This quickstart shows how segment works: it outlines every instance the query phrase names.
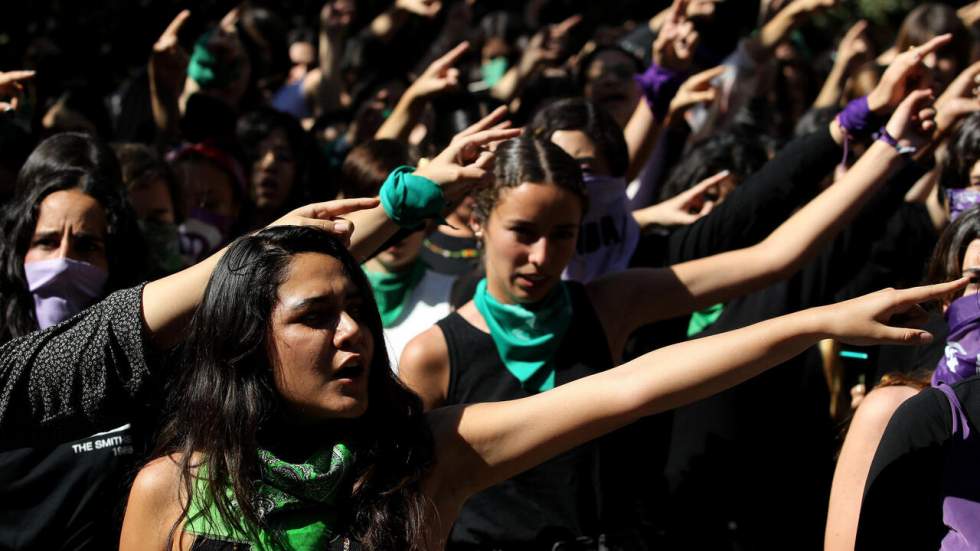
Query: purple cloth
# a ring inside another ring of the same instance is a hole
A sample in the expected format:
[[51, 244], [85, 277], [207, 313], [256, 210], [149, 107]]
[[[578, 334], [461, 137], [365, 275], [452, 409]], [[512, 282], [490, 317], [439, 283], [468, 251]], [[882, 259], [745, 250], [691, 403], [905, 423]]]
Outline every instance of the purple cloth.
[[583, 218], [579, 233], [576, 253], [562, 274], [563, 279], [587, 283], [603, 275], [624, 270], [628, 267], [638, 242], [640, 234], [639, 227], [627, 205], [626, 183], [623, 178], [606, 177], [586, 174], [583, 177], [589, 199], [589, 209]]
[[980, 363], [980, 298], [977, 294], [971, 294], [959, 298], [952, 302], [945, 315], [949, 329], [944, 355], [940, 360], [932, 376], [932, 385], [937, 386], [941, 383], [951, 385], [978, 374], [978, 365]]
[[964, 212], [977, 206], [980, 205], [980, 191], [965, 189], [956, 189], [948, 188], [946, 191], [947, 202], [949, 206], [950, 220], [954, 221]]
[[634, 80], [640, 87], [648, 104], [657, 120], [662, 121], [668, 112], [670, 104], [685, 79], [685, 75], [659, 66], [654, 63], [643, 73], [634, 76]]
[[311, 111], [304, 95], [302, 87], [303, 79], [283, 85], [275, 94], [270, 102], [271, 106], [275, 109], [289, 114], [298, 119], [302, 119], [312, 116]]
[[953, 388], [943, 383], [937, 387], [949, 401], [952, 415], [952, 436], [949, 446], [949, 452], [942, 471], [943, 513], [943, 522], [949, 529], [941, 541], [940, 550], [945, 551], [968, 551], [980, 548], [980, 504], [969, 496], [977, 496], [978, 486], [977, 478], [974, 474], [980, 458], [980, 440], [974, 437], [975, 431], [971, 430], [969, 420]]
[[29, 290], [33, 295], [37, 320], [40, 329], [45, 329], [66, 320], [90, 305], [98, 298], [102, 296], [108, 276], [107, 272], [103, 269], [88, 263], [67, 258], [54, 259], [25, 263], [24, 268]]
[[881, 123], [880, 117], [871, 112], [868, 104], [867, 97], [863, 96], [848, 103], [845, 107], [837, 116], [837, 120], [842, 129], [846, 131], [850, 138], [856, 139], [860, 139], [869, 137], [873, 131], [880, 127]]

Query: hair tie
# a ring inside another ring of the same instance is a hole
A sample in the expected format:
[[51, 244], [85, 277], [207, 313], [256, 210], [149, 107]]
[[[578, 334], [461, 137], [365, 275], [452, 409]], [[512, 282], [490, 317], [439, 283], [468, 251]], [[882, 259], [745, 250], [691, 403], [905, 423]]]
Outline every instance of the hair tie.
[[440, 216], [446, 204], [442, 189], [433, 181], [425, 177], [413, 174], [415, 167], [402, 166], [395, 169], [390, 173], [380, 189], [380, 198], [381, 204], [388, 216], [401, 227], [414, 229], [424, 224], [427, 220]]

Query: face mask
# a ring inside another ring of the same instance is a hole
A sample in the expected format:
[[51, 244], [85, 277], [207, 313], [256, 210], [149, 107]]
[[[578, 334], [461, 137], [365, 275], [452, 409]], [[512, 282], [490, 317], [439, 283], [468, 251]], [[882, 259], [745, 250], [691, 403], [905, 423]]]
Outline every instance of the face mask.
[[945, 315], [948, 324], [949, 332], [943, 357], [939, 362], [932, 378], [932, 383], [935, 387], [940, 383], [953, 384], [978, 374], [978, 364], [980, 364], [980, 316], [980, 296], [972, 294], [955, 300], [949, 307]]
[[481, 71], [484, 83], [489, 87], [492, 87], [499, 82], [506, 73], [508, 69], [508, 60], [504, 57], [496, 57], [483, 64], [481, 67]]
[[24, 267], [29, 290], [33, 294], [36, 315], [40, 329], [45, 329], [69, 318], [87, 307], [103, 294], [108, 275], [103, 269], [88, 263], [65, 258], [53, 259], [26, 263]]
[[218, 249], [225, 242], [232, 223], [229, 218], [201, 208], [191, 209], [188, 219], [178, 227], [181, 254], [188, 264], [193, 264], [205, 258]]
[[965, 211], [980, 205], [980, 191], [964, 189], [946, 189], [946, 193], [948, 202], [951, 222], [955, 220]]
[[139, 220], [139, 224], [148, 247], [148, 252], [150, 267], [155, 277], [169, 275], [183, 268], [185, 264], [180, 252], [180, 237], [177, 226], [172, 223], [163, 222], [152, 220]]

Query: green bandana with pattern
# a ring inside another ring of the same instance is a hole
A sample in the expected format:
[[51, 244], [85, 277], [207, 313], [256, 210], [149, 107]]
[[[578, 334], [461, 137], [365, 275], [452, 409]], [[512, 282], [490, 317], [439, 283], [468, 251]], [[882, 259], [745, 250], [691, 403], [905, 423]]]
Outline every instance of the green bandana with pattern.
[[[193, 498], [188, 511], [184, 532], [215, 540], [249, 544], [252, 551], [323, 549], [336, 537], [337, 519], [336, 501], [348, 480], [354, 461], [353, 453], [345, 444], [338, 444], [314, 454], [303, 463], [289, 463], [262, 449], [258, 450], [262, 478], [255, 483], [256, 493], [255, 510], [262, 522], [252, 535], [224, 522], [212, 500], [207, 497], [207, 486], [204, 477], [196, 477]], [[232, 489], [228, 487], [228, 496], [233, 498]], [[237, 506], [232, 498], [232, 508]]]

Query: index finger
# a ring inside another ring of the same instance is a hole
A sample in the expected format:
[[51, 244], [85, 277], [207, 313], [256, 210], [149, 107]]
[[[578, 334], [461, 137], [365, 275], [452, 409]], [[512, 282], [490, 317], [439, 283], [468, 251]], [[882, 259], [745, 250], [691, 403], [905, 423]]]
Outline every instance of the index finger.
[[176, 15], [174, 19], [170, 22], [164, 31], [161, 36], [172, 36], [176, 37], [184, 23], [186, 22], [190, 15], [190, 10], [184, 9]]
[[920, 303], [943, 298], [956, 291], [963, 289], [968, 285], [970, 279], [968, 276], [952, 281], [938, 284], [915, 287], [898, 291], [900, 301], [905, 304]]
[[509, 111], [507, 106], [500, 106], [485, 117], [462, 131], [456, 136], [457, 138], [469, 136], [478, 132], [483, 131], [497, 124]]
[[14, 70], [16, 71], [0, 72], [0, 83], [7, 84], [24, 80], [31, 78], [35, 76], [35, 71], [31, 70]]
[[915, 53], [921, 58], [934, 51], [940, 47], [952, 41], [952, 33], [946, 33], [946, 34], [940, 35], [933, 38], [924, 44], [914, 48]]
[[727, 67], [723, 65], [720, 65], [696, 74], [687, 79], [691, 86], [701, 86], [709, 82], [723, 73]]
[[334, 217], [349, 213], [376, 207], [380, 204], [378, 198], [352, 198], [348, 199], [342, 199], [310, 204], [296, 210], [295, 214], [305, 217], [321, 219]]
[[574, 15], [567, 18], [561, 22], [556, 25], [553, 29], [555, 35], [560, 36], [566, 33], [573, 27], [579, 23], [582, 19], [582, 15]]
[[671, 20], [676, 20], [683, 17], [685, 14], [686, 0], [674, 0], [671, 6], [669, 16]]
[[443, 69], [454, 65], [459, 59], [469, 48], [469, 42], [465, 40], [432, 62], [430, 66], [432, 68]]
[[728, 178], [732, 173], [728, 170], [724, 170], [703, 180], [688, 190], [686, 193], [695, 196], [702, 194], [711, 187]]
[[486, 130], [472, 134], [454, 145], [454, 155], [468, 147], [478, 147], [487, 145], [493, 142], [504, 141], [519, 136], [523, 133], [521, 128], [516, 128], [512, 129], [494, 129]]

